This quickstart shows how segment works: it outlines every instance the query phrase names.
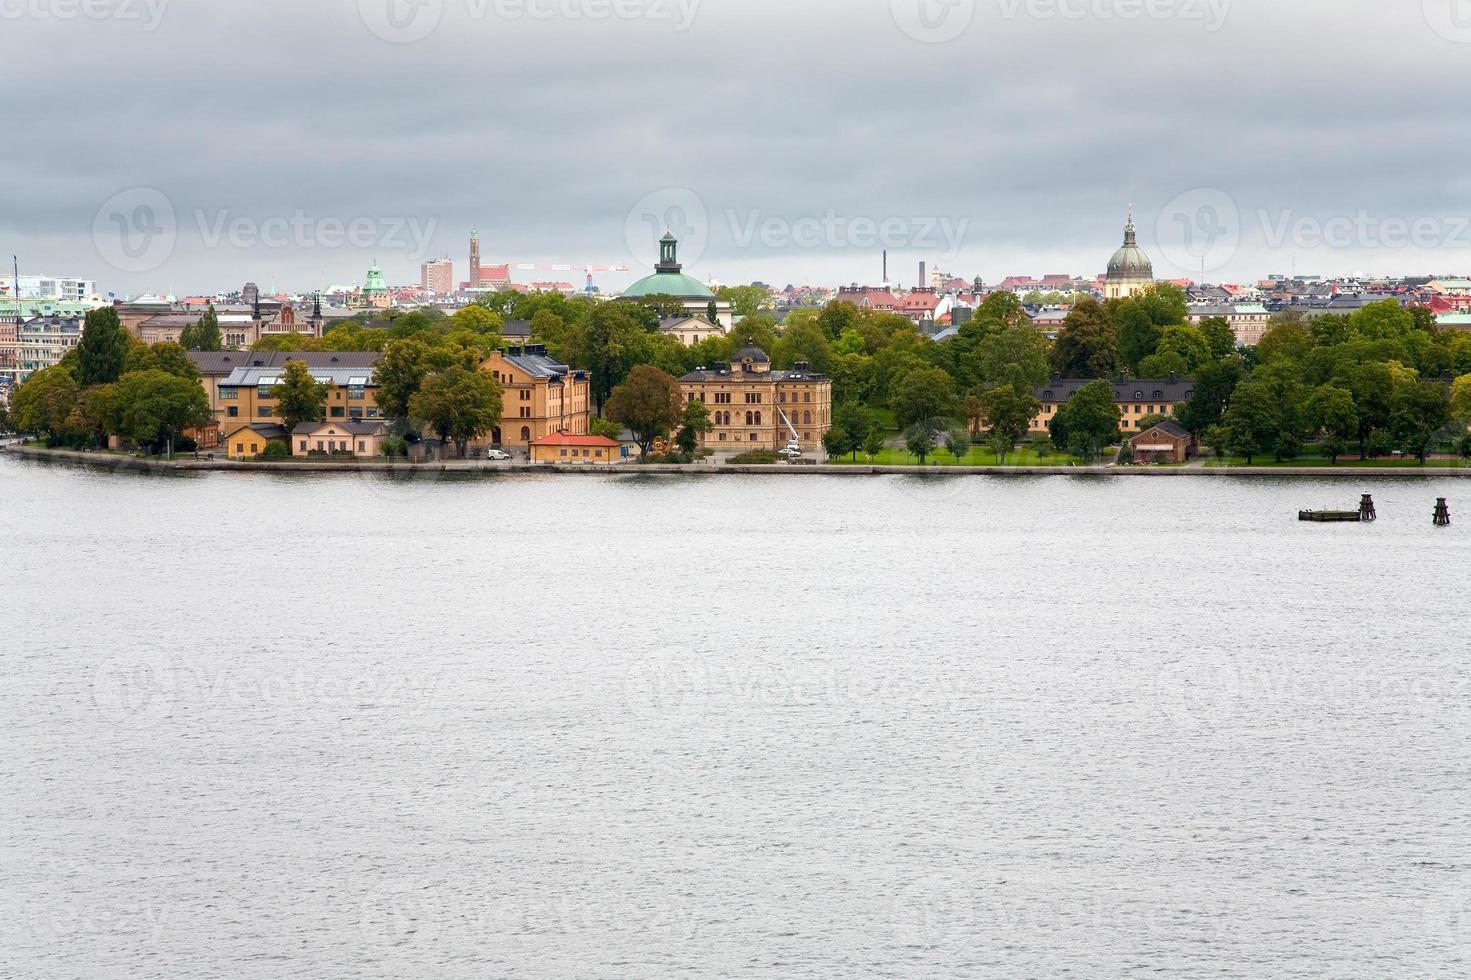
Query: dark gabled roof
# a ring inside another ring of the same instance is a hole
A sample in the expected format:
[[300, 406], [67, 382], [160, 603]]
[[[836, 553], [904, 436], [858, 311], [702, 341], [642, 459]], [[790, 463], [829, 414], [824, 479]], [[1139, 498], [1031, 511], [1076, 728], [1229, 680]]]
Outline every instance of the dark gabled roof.
[[283, 440], [289, 437], [290, 433], [282, 425], [271, 423], [248, 423], [227, 431], [226, 437], [248, 429], [253, 431], [267, 439]]
[[512, 348], [503, 354], [505, 360], [521, 370], [535, 377], [554, 379], [561, 379], [572, 373], [570, 367], [557, 361], [545, 353], [545, 349], [536, 345], [522, 350]]
[[1191, 433], [1181, 425], [1172, 420], [1166, 420], [1146, 430], [1141, 435], [1158, 430], [1176, 438], [1191, 438]]
[[532, 336], [531, 320], [506, 320], [503, 325], [501, 332], [503, 338], [528, 338]]
[[[1114, 391], [1115, 401], [1119, 403], [1158, 402], [1177, 403], [1187, 401], [1194, 393], [1194, 380], [1183, 378], [1166, 379], [1106, 379]], [[1099, 379], [1052, 379], [1035, 392], [1038, 399], [1045, 403], [1062, 403], [1068, 401], [1083, 387]]]

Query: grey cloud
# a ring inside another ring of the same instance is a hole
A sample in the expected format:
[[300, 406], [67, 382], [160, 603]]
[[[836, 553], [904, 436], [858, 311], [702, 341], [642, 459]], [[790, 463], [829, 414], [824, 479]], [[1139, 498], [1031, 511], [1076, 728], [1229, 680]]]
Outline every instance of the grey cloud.
[[[304, 290], [324, 280], [356, 281], [375, 257], [398, 282], [416, 278], [418, 256], [405, 249], [342, 246], [207, 247], [197, 232], [195, 212], [265, 221], [305, 212], [315, 221], [414, 218], [436, 228], [428, 251], [464, 261], [468, 229], [481, 228], [488, 260], [630, 262], [624, 228], [634, 202], [662, 188], [691, 188], [705, 204], [709, 242], [693, 274], [784, 282], [875, 279], [878, 249], [851, 244], [853, 223], [947, 221], [967, 228], [962, 250], [942, 263], [959, 275], [1099, 271], [1119, 238], [1125, 206], [1136, 203], [1142, 240], [1163, 272], [1181, 275], [1156, 237], [1161, 208], [1197, 188], [1222, 188], [1246, 218], [1238, 249], [1210, 278], [1253, 278], [1290, 264], [1319, 271], [1471, 271], [1471, 243], [1441, 247], [1270, 248], [1255, 215], [1450, 219], [1471, 213], [1471, 185], [1463, 174], [1469, 122], [1453, 109], [1471, 47], [1438, 36], [1416, 3], [1236, 0], [1216, 33], [1180, 19], [1056, 18], [977, 0], [969, 29], [948, 44], [921, 44], [898, 29], [888, 0], [702, 0], [688, 32], [653, 19], [475, 18], [471, 0], [444, 0], [437, 29], [414, 44], [392, 44], [373, 34], [354, 1], [232, 3], [172, 0], [155, 32], [127, 22], [4, 19], [14, 100], [27, 110], [10, 154], [0, 238], [31, 270], [94, 275], [105, 290], [214, 290], [252, 279]], [[181, 225], [177, 249], [159, 269], [134, 274], [107, 267], [92, 241], [93, 218], [104, 201], [130, 187], [158, 187], [173, 201]], [[726, 214], [776, 220], [789, 234], [743, 243]], [[796, 246], [793, 232], [834, 214], [844, 223], [844, 236]], [[893, 250], [900, 277], [938, 252], [925, 241]]]

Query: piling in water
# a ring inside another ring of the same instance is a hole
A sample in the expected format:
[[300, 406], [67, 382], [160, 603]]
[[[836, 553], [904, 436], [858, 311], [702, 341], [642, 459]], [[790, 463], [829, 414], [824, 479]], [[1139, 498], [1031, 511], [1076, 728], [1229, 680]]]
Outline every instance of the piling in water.
[[1451, 525], [1451, 518], [1446, 498], [1438, 498], [1434, 516], [1434, 524], [1438, 527], [1447, 527]]

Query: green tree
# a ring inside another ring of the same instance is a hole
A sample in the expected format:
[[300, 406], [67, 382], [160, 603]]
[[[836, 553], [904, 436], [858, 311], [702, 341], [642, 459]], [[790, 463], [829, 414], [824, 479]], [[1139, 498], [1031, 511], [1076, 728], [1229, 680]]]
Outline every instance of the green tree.
[[906, 430], [919, 423], [942, 418], [951, 415], [957, 407], [957, 399], [953, 380], [942, 369], [933, 367], [917, 367], [899, 376], [893, 383], [889, 403], [901, 427]]
[[680, 417], [680, 428], [676, 442], [682, 452], [688, 455], [694, 454], [699, 448], [700, 438], [714, 429], [709, 410], [704, 402], [696, 400], [687, 403]]
[[1457, 418], [1466, 419], [1471, 419], [1471, 373], [1456, 378], [1452, 385], [1450, 393], [1451, 405], [1451, 410]]
[[625, 309], [626, 303], [603, 303], [594, 308], [580, 328], [574, 331], [568, 362], [588, 368], [594, 399], [601, 414], [615, 388], [624, 382], [646, 349], [645, 333], [639, 322]]
[[1121, 300], [1111, 300], [1109, 305], [1112, 317], [1118, 328], [1120, 359], [1125, 367], [1136, 370], [1143, 359], [1156, 352], [1165, 327], [1184, 324], [1188, 314], [1188, 301], [1182, 289], [1169, 283], [1155, 283], [1134, 296]]
[[178, 345], [189, 351], [220, 351], [223, 347], [223, 338], [219, 325], [217, 312], [211, 303], [204, 315], [193, 325], [184, 327]]
[[1310, 434], [1326, 436], [1323, 447], [1330, 457], [1332, 463], [1336, 464], [1346, 444], [1357, 432], [1358, 414], [1351, 392], [1344, 388], [1326, 384], [1318, 387], [1307, 398], [1303, 407], [1303, 416], [1305, 425]]
[[409, 412], [411, 417], [423, 420], [444, 443], [453, 443], [462, 459], [466, 456], [469, 442], [494, 429], [501, 421], [503, 401], [501, 389], [487, 373], [460, 366], [453, 366], [427, 376], [410, 401]]
[[831, 427], [824, 437], [824, 446], [832, 457], [851, 455], [856, 460], [858, 453], [865, 445], [876, 426], [871, 412], [855, 403], [842, 404], [835, 410]]
[[1045, 383], [1049, 375], [1047, 340], [1032, 325], [1005, 327], [990, 333], [981, 340], [976, 351], [982, 381], [989, 385], [1008, 385], [1018, 391], [1033, 391]]
[[827, 374], [831, 368], [831, 351], [827, 337], [816, 323], [809, 321], [798, 323], [783, 329], [771, 352], [773, 367], [780, 370], [789, 370], [797, 363], [806, 361], [816, 373]]
[[1074, 304], [1061, 329], [1051, 351], [1051, 366], [1053, 371], [1065, 378], [1109, 378], [1117, 372], [1119, 363], [1117, 328], [1104, 306], [1088, 297]]
[[905, 442], [909, 453], [918, 458], [920, 465], [924, 465], [934, 449], [939, 433], [946, 430], [942, 419], [935, 418], [928, 418], [911, 424], [905, 431]]
[[680, 394], [679, 384], [672, 376], [651, 365], [639, 365], [630, 372], [625, 381], [612, 392], [606, 407], [606, 417], [627, 427], [633, 434], [643, 456], [648, 455], [655, 440], [668, 435], [681, 417]]
[[41, 434], [49, 443], [66, 439], [71, 432], [68, 424], [80, 402], [81, 389], [71, 372], [64, 367], [58, 366], [39, 371], [13, 391], [10, 404], [10, 415], [17, 432]]
[[1259, 454], [1275, 451], [1284, 427], [1281, 407], [1264, 384], [1248, 380], [1237, 386], [1222, 424], [1225, 430], [1225, 446], [1231, 454], [1243, 457], [1249, 466]]
[[302, 423], [322, 420], [325, 416], [325, 405], [331, 386], [318, 382], [302, 360], [292, 360], [287, 362], [279, 383], [271, 389], [271, 396], [277, 400], [276, 414], [282, 418], [284, 427], [290, 432]]
[[1213, 426], [1219, 424], [1235, 390], [1245, 374], [1245, 365], [1238, 356], [1233, 356], [1204, 365], [1196, 374], [1192, 396], [1176, 410], [1176, 416], [1181, 425], [1193, 433], [1200, 435]]
[[1119, 438], [1121, 414], [1115, 399], [1112, 386], [1107, 381], [1097, 380], [1083, 386], [1060, 408], [1048, 425], [1053, 443], [1058, 449], [1092, 462]]
[[1437, 436], [1448, 427], [1451, 418], [1450, 405], [1443, 388], [1436, 384], [1427, 382], [1416, 382], [1403, 387], [1397, 394], [1395, 405], [1390, 417], [1389, 430], [1397, 448], [1408, 455], [1414, 455], [1422, 464], [1428, 455], [1437, 448]]
[[885, 449], [886, 435], [882, 428], [875, 426], [864, 440], [862, 450], [871, 462], [876, 457]]
[[375, 367], [374, 380], [378, 388], [377, 403], [384, 417], [396, 421], [410, 418], [410, 402], [429, 374], [457, 367], [473, 370], [478, 367], [478, 358], [474, 352], [459, 347], [433, 344], [421, 336], [389, 342], [384, 349], [382, 357]]
[[589, 426], [590, 434], [620, 441], [623, 430], [623, 426], [608, 419], [598, 416], [593, 416]]
[[1225, 317], [1209, 317], [1201, 320], [1199, 330], [1207, 344], [1211, 358], [1218, 360], [1234, 354], [1236, 350], [1236, 334]]
[[149, 370], [159, 370], [198, 382], [201, 376], [198, 368], [188, 356], [185, 347], [180, 344], [162, 343], [149, 346], [139, 343], [132, 346], [126, 360], [125, 374]]
[[957, 425], [951, 427], [946, 435], [947, 447], [959, 466], [963, 465], [971, 450], [972, 444], [968, 428], [964, 425]]
[[159, 370], [149, 370], [124, 375], [118, 383], [116, 393], [116, 429], [119, 436], [137, 445], [157, 450], [166, 450], [171, 456], [174, 445], [186, 429], [202, 426], [212, 418], [206, 394], [198, 382]]
[[980, 398], [985, 418], [989, 425], [988, 440], [1001, 465], [1005, 465], [1007, 457], [1030, 431], [1033, 422], [1041, 412], [1041, 402], [1028, 391], [1018, 391], [1008, 384], [987, 391]]
[[132, 339], [122, 325], [116, 310], [110, 307], [88, 310], [81, 339], [77, 347], [77, 367], [76, 380], [83, 388], [98, 384], [116, 383], [123, 374]]

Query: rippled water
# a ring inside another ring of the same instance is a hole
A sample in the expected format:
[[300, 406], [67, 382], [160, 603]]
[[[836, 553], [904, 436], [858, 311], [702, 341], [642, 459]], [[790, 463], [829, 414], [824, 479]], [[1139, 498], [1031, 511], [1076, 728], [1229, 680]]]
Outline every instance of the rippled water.
[[[0, 974], [48, 977], [596, 977], [1447, 976], [1471, 972], [1471, 674], [1465, 616], [1471, 482], [836, 478], [511, 478], [492, 481], [109, 474], [0, 459], [5, 684], [0, 689]], [[1349, 506], [1373, 490], [1382, 519], [1371, 527], [1298, 525], [1299, 507]], [[1430, 526], [1437, 495], [1465, 516], [1453, 529]]]

